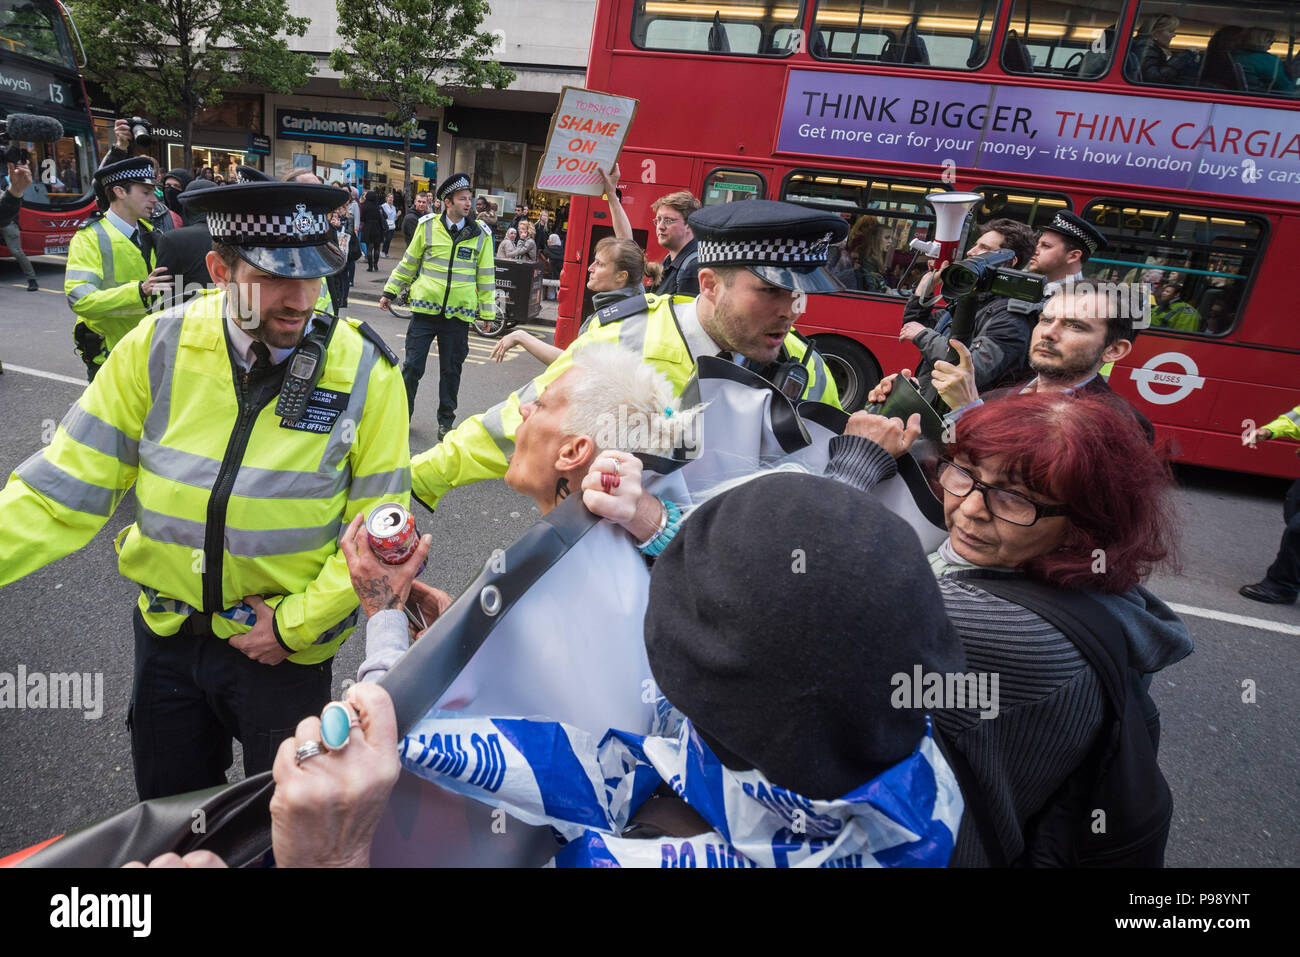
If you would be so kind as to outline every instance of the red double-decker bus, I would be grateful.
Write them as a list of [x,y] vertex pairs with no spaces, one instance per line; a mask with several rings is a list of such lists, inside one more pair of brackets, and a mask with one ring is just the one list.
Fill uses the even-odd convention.
[[[924,267],[907,245],[933,232],[926,192],[950,188],[981,194],[975,222],[1008,216],[1040,228],[1057,210],[1070,209],[1101,228],[1109,245],[1086,266],[1085,278],[1120,283],[1149,282],[1159,300],[1131,355],[1111,373],[1110,384],[1174,439],[1182,462],[1291,477],[1300,471],[1290,449],[1273,442],[1244,448],[1242,433],[1300,402],[1300,323],[1293,322],[1292,259],[1300,250],[1300,118],[1297,98],[1299,4],[1270,0],[1244,5],[1228,0],[813,0],[600,0],[594,26],[587,87],[641,100],[622,155],[623,201],[638,241],[659,258],[649,205],[660,195],[686,188],[707,204],[764,196],[839,212],[850,224],[849,238],[834,254],[845,292],[812,298],[798,324],[828,358],[847,408],[858,408],[881,373],[916,364],[918,352],[897,340],[905,300]],[[584,276],[595,241],[613,232],[603,199],[572,199],[556,341],[567,345],[590,308]]]
[[[66,254],[72,237],[96,206],[91,181],[97,165],[92,121],[65,8],[54,0],[0,0],[0,118],[14,113],[39,115],[60,121],[65,136],[56,142],[20,142],[12,144],[30,151],[33,183],[26,189],[17,221],[21,233],[23,250],[27,255]],[[0,240],[0,256],[10,254]]]

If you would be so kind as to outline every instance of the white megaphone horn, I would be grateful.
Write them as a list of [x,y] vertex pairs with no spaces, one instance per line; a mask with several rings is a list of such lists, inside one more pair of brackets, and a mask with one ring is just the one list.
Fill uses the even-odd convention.
[[922,252],[932,261],[932,269],[942,263],[955,261],[964,223],[971,209],[984,199],[981,195],[967,192],[951,192],[941,191],[927,194],[926,199],[931,205],[935,213],[936,223],[934,241],[912,240],[910,247]]

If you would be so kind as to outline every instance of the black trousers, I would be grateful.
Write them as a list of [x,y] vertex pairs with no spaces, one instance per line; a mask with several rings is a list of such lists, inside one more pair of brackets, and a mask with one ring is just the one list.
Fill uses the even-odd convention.
[[1296,480],[1287,492],[1284,503],[1284,518],[1286,526],[1277,556],[1267,572],[1267,579],[1276,586],[1293,594],[1300,593],[1300,480]]
[[439,364],[439,403],[437,418],[440,425],[451,426],[454,422],[462,368],[469,351],[469,323],[459,319],[413,312],[408,327],[405,343],[405,360],[401,371],[407,389],[409,411],[413,415],[414,403],[419,383],[425,371],[428,353],[433,342],[437,340]]
[[159,636],[148,629],[138,608],[132,613],[135,636],[135,675],[127,722],[130,729],[137,791],[140,801],[227,784],[225,772],[233,760],[232,737],[243,745],[245,775],[251,776],[270,769],[282,740],[292,736],[300,719],[319,713],[330,699],[332,659],[316,665],[299,665],[286,661],[272,667],[252,660],[220,638],[197,634],[191,618],[175,636]]

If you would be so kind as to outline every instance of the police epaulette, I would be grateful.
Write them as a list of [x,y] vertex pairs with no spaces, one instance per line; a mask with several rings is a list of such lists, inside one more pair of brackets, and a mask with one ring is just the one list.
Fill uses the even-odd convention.
[[646,295],[636,295],[624,299],[596,311],[594,315],[600,325],[616,322],[645,311],[650,307]]
[[376,331],[365,322],[350,319],[346,321],[359,331],[364,337],[372,342],[385,357],[391,365],[396,366],[399,362],[399,357],[384,341]]
[[431,218],[437,217],[441,214],[438,213],[430,212],[422,216],[416,221],[419,223],[423,223]]

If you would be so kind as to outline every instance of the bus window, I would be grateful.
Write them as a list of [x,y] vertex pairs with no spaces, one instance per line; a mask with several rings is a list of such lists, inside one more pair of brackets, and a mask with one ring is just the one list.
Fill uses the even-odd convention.
[[705,179],[703,194],[703,205],[707,206],[723,204],[731,201],[764,198],[766,189],[765,182],[762,176],[752,172],[724,169],[712,171]]
[[1109,71],[1116,42],[1116,26],[1122,14],[1123,0],[1015,0],[1001,58],[1003,69],[1014,74],[1047,75],[1080,79],[1097,79]]
[[26,56],[71,70],[77,69],[70,41],[61,21],[55,22],[59,15],[52,4],[34,4],[26,0],[0,0],[0,51]]
[[1082,216],[1097,225],[1107,239],[1107,247],[1085,265],[1085,277],[1103,282],[1149,284],[1156,303],[1151,314],[1151,326],[1192,333],[1221,334],[1231,330],[1244,305],[1246,289],[1263,248],[1265,225],[1261,219],[1243,214],[1170,207],[1144,202],[1139,207],[1117,201],[1100,200],[1089,205]]
[[829,268],[849,291],[906,297],[924,271],[927,263],[907,247],[913,238],[929,238],[933,228],[933,211],[924,196],[943,187],[916,182],[896,181],[828,172],[798,171],[787,177],[781,199],[839,213],[849,225],[848,239],[832,247]]
[[1300,44],[1297,37],[1296,4],[1277,0],[1244,4],[1231,0],[1209,0],[1190,6],[1184,2],[1154,2],[1143,0],[1124,62],[1124,76],[1135,84],[1228,90],[1249,95],[1295,97],[1300,66]]
[[889,0],[819,0],[809,42],[809,52],[817,59],[892,63],[909,66],[925,66],[959,70],[976,70],[986,62],[990,37],[997,13],[998,0],[915,0],[904,9]]
[[975,191],[985,197],[984,201],[975,209],[975,221],[981,224],[997,218],[1008,218],[1028,225],[1037,230],[1043,228],[1058,211],[1072,208],[1068,198],[1060,194],[1037,194],[1021,189],[1007,190],[1002,187],[976,187]]
[[800,20],[801,0],[782,0],[780,4],[755,0],[730,0],[724,7],[683,0],[637,0],[632,27],[632,39],[635,45],[644,49],[721,54],[736,54],[781,57],[788,56],[798,48],[801,41]]

